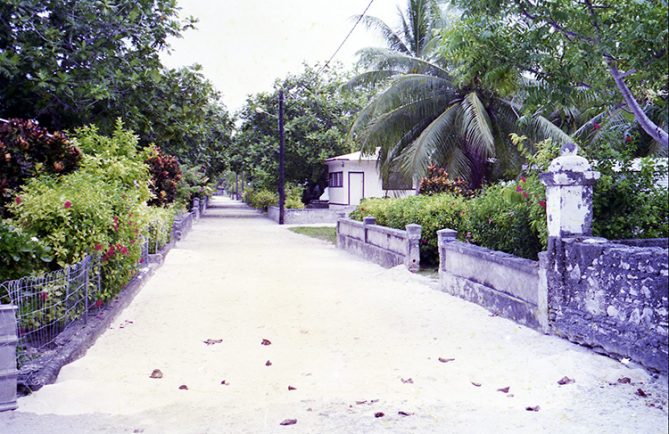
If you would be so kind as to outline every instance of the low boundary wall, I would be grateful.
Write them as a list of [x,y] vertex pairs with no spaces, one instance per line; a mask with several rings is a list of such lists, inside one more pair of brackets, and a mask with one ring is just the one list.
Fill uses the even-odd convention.
[[337,220],[337,246],[352,253],[370,260],[380,265],[388,268],[403,264],[412,272],[418,271],[420,267],[419,242],[421,235],[421,226],[413,224],[407,225],[405,230],[394,229],[376,225],[376,220],[372,217],[365,217],[362,223],[346,218]]
[[484,248],[455,240],[458,232],[448,229],[438,231],[440,263],[439,268],[439,287],[443,291],[483,306],[495,314],[541,331],[547,331],[546,285],[541,272],[539,262],[517,257],[509,254]]
[[[285,208],[284,213],[284,224],[303,224],[326,223],[336,223],[338,219],[346,217],[347,212],[343,210],[330,209],[326,208],[314,208],[292,209]],[[279,207],[275,206],[269,206],[267,215],[270,219],[278,223],[279,221]]]

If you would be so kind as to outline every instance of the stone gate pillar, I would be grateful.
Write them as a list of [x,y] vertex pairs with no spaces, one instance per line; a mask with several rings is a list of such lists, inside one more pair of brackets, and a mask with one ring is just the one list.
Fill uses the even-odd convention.
[[548,237],[562,238],[567,236],[591,235],[592,223],[592,198],[593,186],[600,175],[599,172],[593,171],[589,162],[584,158],[577,155],[578,148],[574,143],[562,146],[561,155],[552,161],[547,172],[540,175],[541,182],[546,186],[546,204],[548,231]]

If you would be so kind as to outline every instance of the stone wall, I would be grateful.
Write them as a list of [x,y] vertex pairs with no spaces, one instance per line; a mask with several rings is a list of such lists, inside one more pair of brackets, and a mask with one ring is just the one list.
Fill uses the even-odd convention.
[[[548,303],[551,331],[572,341],[590,346],[613,357],[627,357],[646,366],[666,373],[668,365],[668,290],[669,282],[667,240],[613,242],[600,238],[577,237],[550,240],[548,255],[550,263],[548,273]],[[641,248],[632,244],[651,245]]]
[[439,285],[441,290],[480,305],[496,314],[541,331],[547,331],[546,292],[545,279],[541,279],[540,266],[537,262],[455,240],[456,231],[447,229],[438,231],[440,263],[439,272]]
[[419,243],[422,228],[418,225],[407,225],[406,230],[394,229],[376,225],[374,217],[366,217],[363,222],[356,221],[344,218],[337,221],[337,246],[345,250],[386,267],[392,267],[403,264],[411,271],[418,271],[420,266]]
[[[286,209],[284,211],[284,224],[305,224],[328,223],[336,223],[339,218],[345,218],[347,214],[347,211],[334,209],[322,208]],[[279,222],[279,207],[275,206],[270,206],[268,209],[268,217],[276,222]]]

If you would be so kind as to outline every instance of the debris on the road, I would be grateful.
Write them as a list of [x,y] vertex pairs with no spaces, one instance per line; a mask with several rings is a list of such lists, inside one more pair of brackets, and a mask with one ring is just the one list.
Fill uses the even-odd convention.
[[288,387],[288,391],[292,391],[297,390],[297,388],[290,385]]
[[398,415],[403,416],[410,416],[415,414],[412,412],[398,411]]
[[159,369],[154,369],[150,375],[150,378],[154,379],[158,379],[163,378],[163,374],[161,370]]
[[211,339],[211,338],[204,341],[203,341],[206,345],[210,346],[211,345],[222,343],[223,340],[221,339]]
[[455,360],[454,358],[445,358],[439,357],[438,360],[439,362],[446,363],[451,362]]
[[188,390],[188,386],[184,384],[182,385],[180,385],[178,389],[181,390]]
[[502,388],[497,389],[498,392],[507,393],[509,392],[510,388],[511,387],[507,386]]
[[384,417],[386,415],[382,412],[376,412],[374,415],[375,419],[376,418]]
[[407,384],[413,384],[413,382],[412,378],[408,378],[408,379],[401,378],[402,383]]
[[640,388],[639,387],[635,393],[637,395],[644,398],[649,396],[649,395]]
[[280,421],[280,425],[284,426],[293,425],[297,423],[297,419],[286,419],[281,422]]
[[472,385],[476,387],[481,387],[482,384],[480,383],[475,382],[471,382]]
[[526,407],[526,411],[538,412],[540,410],[540,406],[538,405],[534,406],[530,406]]
[[631,379],[628,377],[620,377],[617,381],[618,383],[623,384],[631,384]]
[[565,376],[556,382],[560,385],[565,385],[575,383],[575,380],[566,376]]
[[272,364],[273,363],[269,360],[267,360],[265,364],[265,366],[271,366]]
[[220,384],[223,385],[230,385],[230,384],[227,380],[223,379]]
[[261,346],[262,345],[266,346],[271,345],[271,341],[267,339],[263,339],[261,342]]

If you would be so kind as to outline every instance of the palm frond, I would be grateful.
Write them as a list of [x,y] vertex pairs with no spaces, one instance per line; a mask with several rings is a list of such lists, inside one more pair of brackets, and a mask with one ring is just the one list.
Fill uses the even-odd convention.
[[358,55],[361,63],[369,65],[370,69],[382,70],[386,69],[402,71],[406,73],[411,73],[424,74],[436,76],[446,79],[450,79],[449,73],[443,68],[426,60],[381,48],[366,48],[358,51]]
[[527,127],[526,127],[530,136],[537,141],[543,140],[549,138],[556,144],[561,145],[568,143],[573,142],[573,138],[545,117],[539,114],[534,114],[529,120]]
[[490,118],[485,107],[479,98],[476,92],[469,92],[462,101],[462,111],[463,121],[461,125],[461,134],[466,140],[468,145],[475,153],[483,158],[491,157],[495,155],[495,142]]
[[367,15],[364,16],[356,15],[351,17],[356,20],[360,19],[360,22],[369,29],[378,31],[384,38],[388,47],[392,50],[407,54],[412,54],[411,50],[406,45],[400,36],[382,20],[376,17]]

